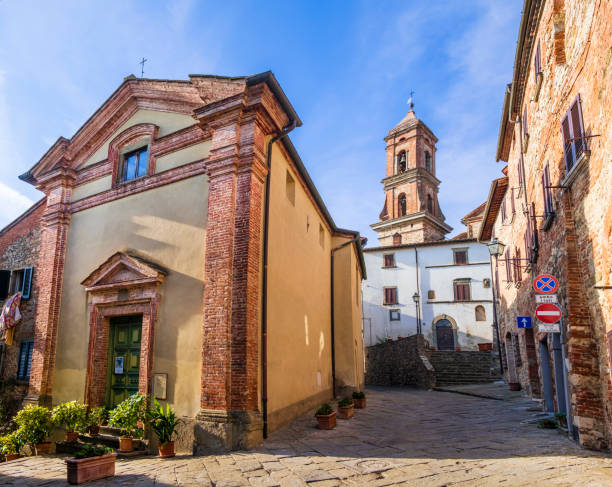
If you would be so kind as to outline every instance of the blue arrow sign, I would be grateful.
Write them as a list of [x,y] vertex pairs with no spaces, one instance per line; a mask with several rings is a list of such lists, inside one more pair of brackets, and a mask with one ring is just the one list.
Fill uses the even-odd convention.
[[517,326],[519,329],[522,328],[532,328],[532,320],[531,316],[517,316],[516,318],[517,322]]

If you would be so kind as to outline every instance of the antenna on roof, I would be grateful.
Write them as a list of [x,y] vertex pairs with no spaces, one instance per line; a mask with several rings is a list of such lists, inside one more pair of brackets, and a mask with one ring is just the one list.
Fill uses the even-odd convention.
[[414,106],[413,98],[415,93],[412,89],[410,93],[410,98],[409,98],[407,103],[409,104],[411,110],[413,110]]
[[143,77],[144,73],[144,65],[146,61],[148,60],[143,57],[141,61],[139,63],[141,66],[141,78]]

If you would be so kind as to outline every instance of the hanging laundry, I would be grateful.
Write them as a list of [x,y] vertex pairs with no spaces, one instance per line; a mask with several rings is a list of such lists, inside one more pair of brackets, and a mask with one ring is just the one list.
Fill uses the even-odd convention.
[[22,316],[20,312],[19,307],[22,294],[19,292],[7,299],[0,312],[0,339],[4,340],[7,345],[12,345],[15,331],[15,327],[21,320]]

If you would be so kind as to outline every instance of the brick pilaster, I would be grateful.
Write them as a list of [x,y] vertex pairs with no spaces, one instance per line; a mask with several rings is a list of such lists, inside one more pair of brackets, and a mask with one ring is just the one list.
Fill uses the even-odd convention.
[[39,179],[39,188],[46,193],[46,207],[42,217],[43,226],[38,269],[38,300],[34,330],[34,348],[32,358],[28,395],[25,402],[51,405],[52,391],[52,382],[61,298],[65,251],[70,215],[68,208],[75,176],[74,171],[62,167]]

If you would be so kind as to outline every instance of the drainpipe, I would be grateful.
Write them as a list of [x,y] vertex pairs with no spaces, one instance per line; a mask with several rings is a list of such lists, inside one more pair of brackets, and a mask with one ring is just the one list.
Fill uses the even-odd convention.
[[417,293],[420,297],[417,304],[417,334],[422,334],[421,323],[421,303],[424,296],[421,296],[419,280],[419,269],[418,252],[416,244],[414,247],[415,255],[415,261],[416,281]]
[[263,239],[263,261],[262,284],[262,308],[261,341],[262,397],[263,437],[267,438],[268,433],[267,414],[267,403],[268,399],[267,392],[267,314],[268,310],[267,303],[267,285],[268,279],[269,221],[270,199],[270,186],[272,163],[272,147],[275,142],[287,136],[297,125],[297,121],[294,118],[286,127],[269,141],[267,147],[267,154],[266,165],[268,169],[268,174],[266,178],[264,206]]
[[331,353],[332,375],[332,386],[334,398],[336,398],[336,389],[335,354],[335,329],[334,306],[334,256],[335,252],[353,243],[357,242],[360,238],[359,235],[354,238],[332,249],[330,255],[330,270],[331,278],[330,297],[331,321],[330,319],[331,327]]
[[[496,263],[495,268],[495,274],[491,276],[491,284],[493,299],[493,310],[494,326],[497,338],[498,344],[498,355],[501,375],[503,378],[504,370],[502,357],[501,338],[500,340],[499,326],[496,303],[497,300],[496,293],[497,292],[495,284],[498,270],[498,259],[496,255],[495,260]],[[490,254],[490,268],[492,268],[492,257]]]

